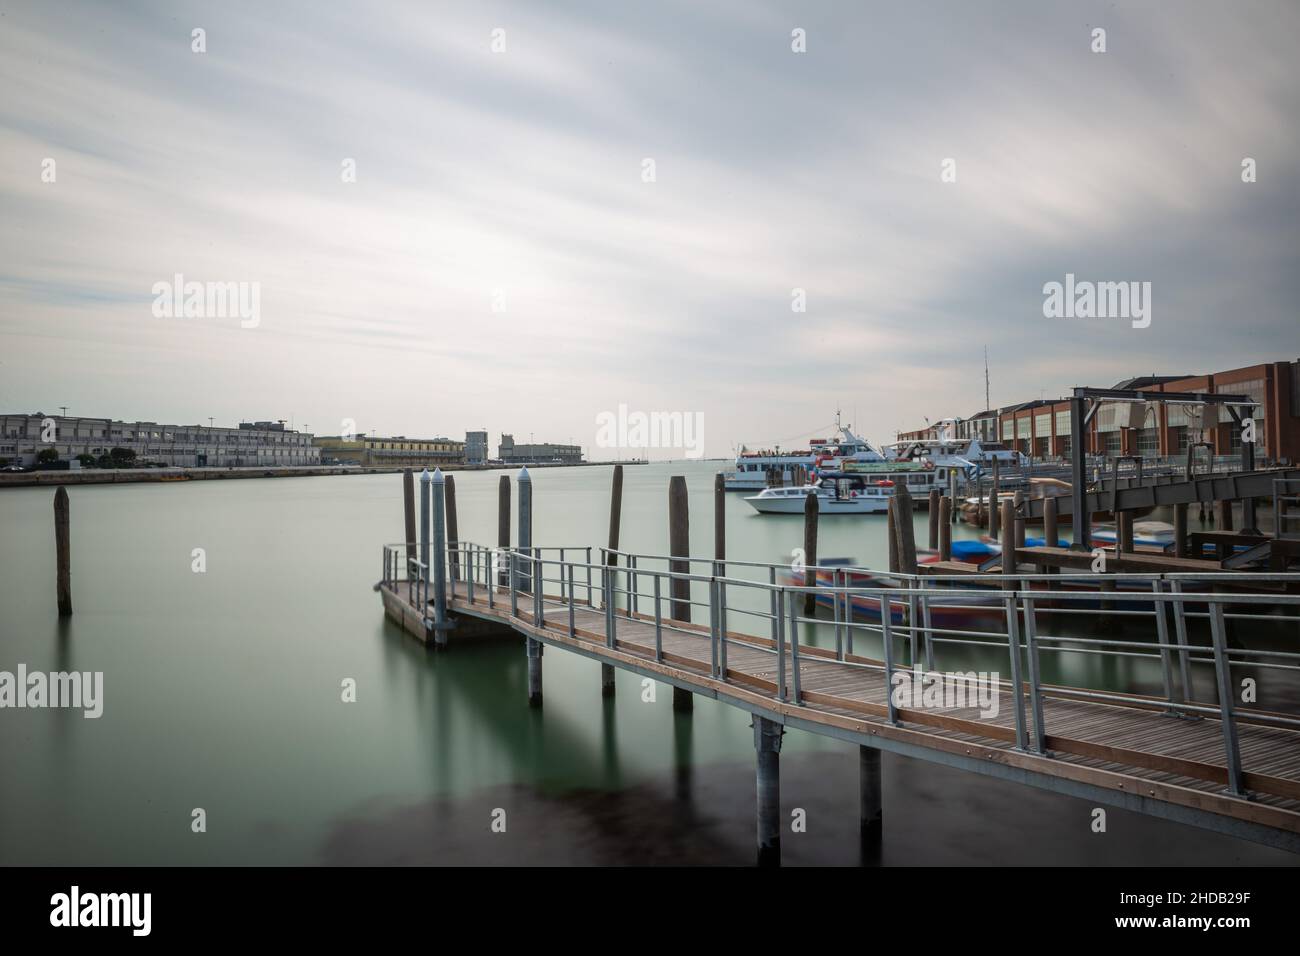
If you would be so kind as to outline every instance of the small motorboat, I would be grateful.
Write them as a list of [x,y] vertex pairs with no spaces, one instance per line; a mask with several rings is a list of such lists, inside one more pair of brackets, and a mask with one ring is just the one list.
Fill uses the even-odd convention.
[[[1133,524],[1133,545],[1151,547],[1165,550],[1173,546],[1175,539],[1175,531],[1173,525],[1165,522],[1153,521],[1138,521]],[[1116,528],[1112,525],[1095,527],[1090,533],[1091,540],[1108,544],[1115,544],[1117,536]]]
[[806,498],[810,493],[815,494],[820,515],[850,514],[874,514],[886,512],[895,489],[892,481],[886,480],[873,481],[862,475],[839,472],[822,473],[816,483],[792,487],[764,489],[760,494],[744,498],[761,514],[804,514]]

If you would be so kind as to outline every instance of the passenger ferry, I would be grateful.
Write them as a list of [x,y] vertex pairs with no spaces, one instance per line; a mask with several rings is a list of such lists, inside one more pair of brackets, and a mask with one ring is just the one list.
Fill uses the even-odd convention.
[[850,426],[840,425],[840,414],[836,413],[836,437],[829,439],[811,439],[809,449],[782,452],[779,447],[773,450],[752,452],[742,447],[735,460],[735,469],[724,474],[725,488],[729,491],[762,491],[769,486],[768,473],[775,472],[779,477],[779,485],[793,485],[795,469],[801,467],[809,471],[824,468],[833,470],[844,467],[848,463],[885,463],[889,458],[868,441],[854,434]]
[[884,513],[895,490],[893,482],[887,479],[873,480],[863,475],[840,472],[824,473],[816,484],[777,488],[769,488],[754,496],[748,496],[744,499],[761,514],[804,514],[808,493],[815,492],[819,514],[867,514]]

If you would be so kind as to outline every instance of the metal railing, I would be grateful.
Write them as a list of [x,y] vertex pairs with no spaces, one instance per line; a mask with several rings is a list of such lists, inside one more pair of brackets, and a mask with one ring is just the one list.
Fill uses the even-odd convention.
[[[772,563],[632,553],[591,547],[501,549],[458,541],[447,550],[460,560],[442,562],[457,602],[494,609],[508,602],[510,617],[522,624],[578,636],[577,613],[601,612],[604,645],[618,649],[620,622],[634,621],[653,627],[653,660],[663,663],[665,633],[686,633],[709,640],[708,676],[729,683],[728,651],[739,645],[768,651],[776,657],[775,699],[804,707],[802,657],[880,673],[887,689],[904,668],[935,672],[945,663],[966,663],[973,649],[996,654],[1008,665],[1009,678],[992,681],[1012,703],[1014,747],[1046,755],[1049,732],[1044,701],[1065,700],[1118,704],[1154,711],[1154,716],[1198,720],[1209,716],[1220,720],[1228,793],[1245,796],[1239,726],[1244,722],[1300,731],[1300,713],[1245,705],[1237,699],[1238,678],[1300,670],[1300,651],[1242,645],[1244,637],[1258,637],[1291,647],[1300,635],[1300,594],[1294,593],[1300,575],[1277,573],[908,575],[839,564],[806,568]],[[1042,663],[1050,654],[1058,660],[1147,661],[1158,669],[1159,694],[1045,682]],[[429,607],[428,565],[406,557],[407,544],[385,546],[383,585]],[[855,655],[854,644],[868,636],[880,641],[881,659]],[[1199,698],[1193,669],[1213,672],[1209,699]],[[801,612],[808,594],[830,607],[829,619]],[[833,650],[801,641],[800,634],[815,638],[817,628],[833,636]],[[887,720],[899,723],[899,709],[891,692],[884,701]],[[729,629],[733,620],[759,621],[758,633]],[[808,570],[818,577],[815,587],[803,583]],[[406,560],[406,577],[396,574]]]

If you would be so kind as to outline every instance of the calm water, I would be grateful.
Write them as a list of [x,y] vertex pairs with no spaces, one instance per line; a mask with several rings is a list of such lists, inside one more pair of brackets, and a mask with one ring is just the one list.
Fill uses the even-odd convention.
[[[0,710],[0,862],[7,864],[618,863],[753,862],[753,749],[748,714],[699,698],[691,717],[674,716],[668,686],[643,703],[639,678],[620,673],[616,700],[601,700],[597,664],[553,648],[545,656],[545,707],[539,713],[526,707],[523,642],[460,647],[436,657],[385,619],[372,586],[380,573],[380,545],[402,539],[401,484],[398,475],[71,487],[74,618],[59,625],[53,585],[52,489],[19,489],[0,492],[1,669],[104,671],[104,716],[92,721],[71,710]],[[886,754],[884,863],[1295,863],[1290,854],[1111,809],[1107,835],[1093,835],[1086,803]],[[858,863],[855,747],[791,730],[782,752],[782,806],[807,811],[808,833],[783,836],[786,863]],[[623,547],[665,554],[668,476],[688,475],[694,554],[711,554],[713,462],[625,468]],[[607,534],[609,468],[535,470],[535,544],[599,545]],[[786,561],[803,536],[800,517],[756,516],[738,494],[728,497],[729,553],[748,560]],[[881,566],[885,560],[884,518],[867,516],[822,521],[820,553]],[[495,542],[497,472],[456,475],[462,538]],[[1094,677],[1139,690],[1158,678],[1147,665],[1099,673],[1097,660],[1069,660],[1044,673],[1045,679]],[[191,832],[191,811],[200,806],[207,813],[207,833]],[[206,549],[206,574],[190,570],[194,548]],[[340,701],[345,677],[357,682],[357,702]],[[488,828],[497,808],[506,810],[506,834]]]

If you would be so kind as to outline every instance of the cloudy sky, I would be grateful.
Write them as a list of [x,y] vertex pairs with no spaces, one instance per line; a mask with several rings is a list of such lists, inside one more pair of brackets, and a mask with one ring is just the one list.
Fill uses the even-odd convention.
[[[772,2],[74,3],[0,3],[0,408],[188,422],[286,418],[317,433],[337,433],[346,418],[366,432],[461,436],[468,427],[592,446],[602,410],[701,412],[709,455],[821,432],[839,407],[870,438],[983,408],[983,347],[989,347],[994,405],[1060,394],[1074,384],[1107,385],[1134,374],[1204,372],[1299,355],[1300,75],[1296,3]],[[1043,318],[1043,285],[1069,273],[1088,280],[1152,282],[1152,320]],[[187,281],[260,283],[260,319],[155,317],[153,286],[180,273]],[[1243,158],[1256,160],[1258,182],[1242,183]],[[807,312],[792,312],[792,289],[806,290]],[[194,28],[206,31],[206,53],[192,52]],[[806,53],[791,51],[794,29],[806,31]],[[1095,28],[1105,28],[1106,53],[1092,52]],[[950,157],[957,181],[940,181]]]

